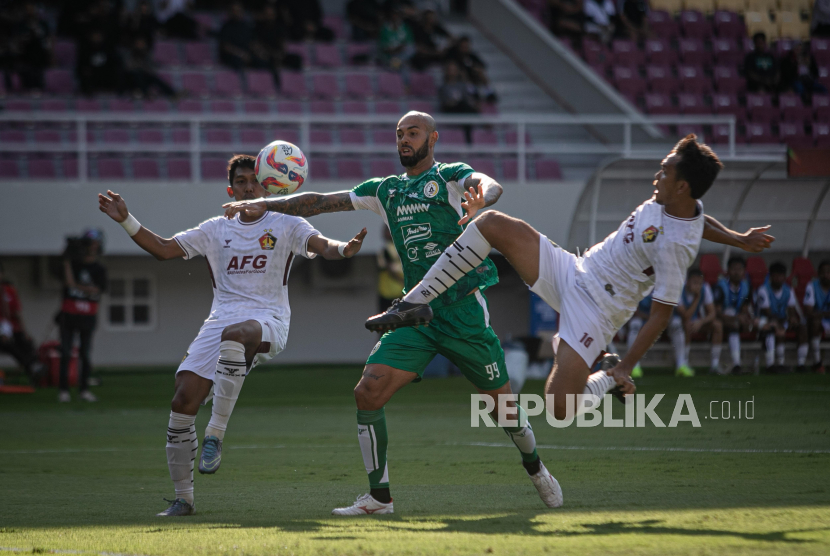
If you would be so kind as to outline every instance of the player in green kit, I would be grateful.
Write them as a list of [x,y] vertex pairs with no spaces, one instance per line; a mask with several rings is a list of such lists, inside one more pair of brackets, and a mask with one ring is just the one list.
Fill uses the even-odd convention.
[[[482,292],[499,281],[495,266],[486,253],[480,253],[473,272],[454,285],[431,306],[434,316],[429,327],[403,328],[386,333],[370,353],[362,377],[354,391],[357,406],[358,438],[371,489],[351,506],[332,510],[337,515],[393,514],[386,457],[388,439],[384,407],[398,389],[412,382],[419,382],[428,363],[438,352],[452,361],[483,396],[491,397],[496,408],[492,414],[498,423],[498,395],[511,393],[503,352],[498,339],[490,325],[487,302]],[[434,161],[434,148],[439,136],[432,116],[410,111],[397,123],[397,152],[406,171],[403,175],[371,179],[348,191],[325,194],[307,193],[281,199],[263,199],[225,204],[227,217],[243,211],[251,216],[270,211],[307,217],[323,213],[367,209],[379,214],[388,226],[403,264],[407,290],[419,282],[434,262],[464,229],[469,219],[466,212],[472,191],[484,198],[486,207],[495,204],[503,188],[491,178],[462,163],[445,164]],[[536,451],[535,437],[522,408],[517,406],[518,426],[503,428],[521,453],[522,463],[545,504],[549,507],[562,506],[562,492],[557,482],[543,465]]]

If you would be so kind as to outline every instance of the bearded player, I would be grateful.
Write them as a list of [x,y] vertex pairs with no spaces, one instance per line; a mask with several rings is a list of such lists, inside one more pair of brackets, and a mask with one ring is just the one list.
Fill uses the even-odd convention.
[[[199,467],[200,474],[214,474],[220,466],[224,434],[245,378],[256,365],[272,358],[286,347],[290,318],[287,285],[291,263],[296,255],[312,259],[318,254],[332,260],[352,257],[359,251],[366,232],[365,228],[347,244],[325,238],[305,220],[297,217],[271,213],[254,218],[246,214],[230,219],[214,217],[167,240],[141,226],[128,210],[121,195],[108,191],[108,196],[99,194],[99,209],[124,227],[136,244],[159,260],[178,258],[190,259],[200,255],[206,257],[215,296],[210,313],[178,368],[167,433],[167,460],[175,491],[174,501],[158,516],[186,516],[195,512],[193,477],[194,462],[198,444],[194,423],[198,408],[213,396],[212,414],[205,433]],[[228,169],[228,195],[238,200],[259,198],[269,194],[256,179],[254,156],[237,155],[230,159]]]
[[[420,381],[427,365],[438,352],[457,365],[482,396],[491,397],[497,409],[498,395],[511,393],[503,352],[498,338],[490,325],[487,301],[481,292],[498,281],[495,265],[484,253],[474,272],[458,281],[443,298],[434,303],[435,317],[430,327],[418,329],[408,328],[385,334],[371,352],[361,378],[354,391],[357,408],[358,438],[371,489],[351,506],[332,510],[337,515],[393,514],[386,455],[388,439],[384,407],[396,392],[407,384]],[[379,213],[389,228],[397,251],[403,263],[406,288],[414,286],[440,255],[463,230],[471,215],[465,215],[467,188],[478,188],[483,206],[495,204],[503,188],[491,178],[462,163],[445,164],[434,161],[434,147],[439,138],[433,117],[425,113],[409,112],[399,121],[396,129],[399,158],[406,171],[403,175],[371,179],[348,191],[326,194],[307,193],[288,198],[226,204],[228,217],[241,212],[257,218],[267,210],[300,216],[313,216],[321,213],[364,209]],[[519,412],[518,426],[503,428],[520,451],[523,465],[545,504],[550,507],[561,506],[561,491],[537,454],[534,434],[521,407],[509,402]],[[492,413],[498,423],[498,409]]]
[[[473,221],[402,301],[385,312],[369,319],[365,325],[371,330],[397,328],[431,321],[435,300],[444,296],[457,282],[470,276],[493,247],[502,253],[530,287],[561,315],[559,334],[554,339],[556,362],[546,384],[546,394],[553,395],[553,407],[547,406],[556,419],[563,420],[577,412],[567,407],[567,394],[601,396],[617,388],[628,395],[636,390],[630,376],[632,369],[667,326],[683,289],[687,269],[697,254],[702,237],[755,252],[764,250],[774,238],[765,234],[768,227],[751,229],[745,234],[737,234],[704,214],[700,199],[711,186],[722,166],[714,152],[690,135],[679,142],[663,161],[654,181],[656,189],[653,197],[641,205],[610,235],[579,258],[561,248],[524,222],[495,211],[486,212]],[[617,365],[590,375],[590,369],[615,334],[633,316],[639,301],[653,291],[653,301],[649,317],[623,359],[609,355]],[[468,202],[468,216],[487,204],[478,191]]]

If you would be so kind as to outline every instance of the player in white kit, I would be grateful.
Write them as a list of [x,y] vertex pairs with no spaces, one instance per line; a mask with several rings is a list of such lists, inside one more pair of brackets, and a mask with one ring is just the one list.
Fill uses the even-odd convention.
[[[415,322],[429,320],[431,310],[427,304],[472,269],[494,248],[504,255],[530,288],[560,313],[560,330],[554,341],[556,361],[546,385],[546,393],[554,395],[553,406],[546,408],[559,420],[567,418],[566,395],[589,394],[600,397],[618,387],[625,395],[636,390],[630,378],[631,370],[666,327],[679,300],[688,268],[696,256],[702,237],[755,252],[764,250],[774,238],[765,234],[767,228],[755,228],[742,235],[731,231],[712,218],[704,216],[702,203],[698,200],[711,186],[722,166],[716,155],[691,134],[680,141],[663,161],[654,181],[656,189],[653,197],[638,207],[612,234],[579,257],[564,250],[524,222],[496,211],[488,211],[479,216],[444,253],[416,286],[393,308],[368,320],[367,328],[409,326]],[[611,369],[590,374],[591,369],[615,334],[631,317],[640,301],[651,292],[654,296],[650,315],[625,357]],[[484,208],[480,198],[467,193],[467,203],[474,207]]]
[[[99,209],[123,226],[140,247],[160,260],[205,256],[215,295],[210,313],[177,369],[175,388],[167,434],[167,460],[176,496],[161,516],[180,516],[194,514],[193,469],[198,443],[195,428],[195,418],[199,407],[213,397],[211,418],[206,429],[199,469],[200,473],[213,473],[219,468],[225,430],[246,376],[257,364],[269,360],[285,348],[289,328],[290,312],[287,286],[290,268],[295,255],[313,259],[318,254],[327,259],[340,259],[354,256],[359,251],[366,232],[365,228],[347,244],[325,238],[303,218],[270,212],[256,219],[241,214],[234,218],[214,217],[169,239],[164,239],[143,227],[129,213],[125,202],[118,194],[108,191],[108,196],[99,194]],[[236,155],[229,162],[229,195],[237,200],[265,197],[269,193],[258,183],[254,170],[255,158],[247,155]]]

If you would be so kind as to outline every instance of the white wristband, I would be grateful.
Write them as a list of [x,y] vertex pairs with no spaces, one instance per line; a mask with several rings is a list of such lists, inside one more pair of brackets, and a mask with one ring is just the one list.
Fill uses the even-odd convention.
[[339,253],[341,257],[346,258],[346,256],[344,252],[347,244],[343,243],[340,243],[337,249],[338,249],[338,253]]
[[124,221],[119,223],[127,232],[130,237],[134,236],[138,233],[141,228],[141,224],[129,213],[128,216]]

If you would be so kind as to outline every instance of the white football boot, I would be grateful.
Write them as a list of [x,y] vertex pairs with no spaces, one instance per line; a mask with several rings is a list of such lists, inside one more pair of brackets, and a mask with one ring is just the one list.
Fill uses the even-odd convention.
[[530,478],[537,490],[543,502],[550,508],[557,508],[563,506],[563,495],[562,490],[558,482],[550,473],[540,461],[540,470],[534,475],[529,475]]
[[[387,503],[382,503],[373,498],[370,493],[358,497],[355,503],[348,507],[332,509],[332,515],[359,515],[382,514],[393,514],[393,502]],[[561,492],[560,499],[561,501]]]

